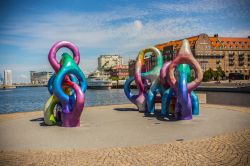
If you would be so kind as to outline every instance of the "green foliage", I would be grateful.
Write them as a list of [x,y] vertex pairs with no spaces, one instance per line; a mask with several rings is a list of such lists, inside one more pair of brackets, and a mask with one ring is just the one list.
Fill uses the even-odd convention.
[[220,78],[218,79],[225,77],[225,73],[222,69],[221,67],[217,67],[218,78],[219,76]]
[[203,75],[203,81],[210,81],[214,76],[214,71],[210,68],[204,72]]
[[118,81],[120,79],[117,77],[113,77],[115,76],[111,77],[112,81]]
[[191,75],[189,83],[190,82],[192,81],[195,80],[195,76],[193,75]]
[[210,68],[203,73],[203,81],[207,82],[205,81],[215,80],[220,81],[224,76],[225,78],[225,72],[220,68],[222,67],[217,67],[216,71],[215,71]]

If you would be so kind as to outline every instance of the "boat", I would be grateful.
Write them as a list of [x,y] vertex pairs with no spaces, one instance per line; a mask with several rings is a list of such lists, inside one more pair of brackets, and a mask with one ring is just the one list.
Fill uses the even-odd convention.
[[108,75],[106,75],[101,72],[97,70],[95,72],[89,75],[87,80],[88,84],[88,88],[91,89],[111,89],[112,85],[112,82],[109,78],[108,80]]

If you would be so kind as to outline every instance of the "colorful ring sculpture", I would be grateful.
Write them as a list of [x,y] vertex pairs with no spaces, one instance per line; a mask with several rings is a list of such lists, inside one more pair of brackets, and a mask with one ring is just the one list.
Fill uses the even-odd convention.
[[[171,98],[176,97],[175,109],[174,113],[176,119],[185,120],[192,119],[192,114],[197,115],[199,114],[199,103],[197,95],[192,91],[201,83],[203,77],[202,70],[198,62],[193,56],[191,51],[190,48],[188,40],[183,40],[182,45],[177,55],[174,60],[173,60],[169,66],[168,71],[169,75],[168,76],[168,81],[171,88],[164,93],[162,101],[163,105],[164,105],[162,109],[162,114],[167,116],[168,117],[169,112],[168,110],[171,99]],[[191,75],[190,73],[190,69],[189,64],[193,68],[195,72],[196,78],[195,80],[189,83]],[[178,82],[177,80],[176,80],[174,72],[178,65],[178,67],[177,72],[179,76]]]
[[[195,59],[192,54],[187,40],[183,40],[181,48],[174,60],[167,62],[163,65],[163,62],[161,54],[158,49],[153,47],[140,51],[137,60],[135,72],[135,77],[131,77],[127,79],[124,88],[125,93],[129,100],[133,103],[138,107],[139,111],[144,111],[148,110],[149,113],[153,114],[155,110],[155,104],[156,94],[159,93],[161,94],[161,99],[162,109],[161,114],[169,118],[170,111],[174,115],[176,119],[183,120],[192,119],[192,115],[199,115],[199,103],[197,95],[193,91],[201,82],[203,77],[202,70],[199,64]],[[151,71],[143,73],[142,74],[141,69],[144,63],[144,55],[150,51],[156,54],[157,58],[157,64]],[[139,90],[139,95],[132,95],[130,88],[130,84],[134,81],[134,79]],[[189,65],[194,69],[196,77],[194,81],[190,82],[191,76],[191,72]],[[145,85],[146,80],[152,81],[149,89],[146,87],[149,85]],[[179,76],[176,81],[175,72]]]
[[[60,124],[64,127],[76,127],[80,125],[80,117],[83,110],[84,104],[84,94],[87,88],[87,82],[84,74],[78,66],[80,59],[80,54],[77,47],[73,44],[69,42],[65,41],[60,41],[52,46],[48,56],[49,61],[52,67],[55,71],[55,73],[50,79],[48,83],[48,89],[51,95],[51,96],[45,105],[44,112],[44,120],[45,124],[50,125]],[[65,47],[71,50],[73,54],[73,58],[67,53],[63,53],[59,64],[55,56],[57,52],[61,47]],[[55,106],[58,106],[55,112]]]
[[[150,47],[140,51],[138,55],[135,70],[135,77],[131,77],[127,79],[124,86],[124,90],[125,94],[129,100],[137,106],[139,111],[143,112],[147,110],[148,110],[149,113],[154,114],[155,109],[155,105],[156,95],[157,93],[162,91],[162,87],[160,83],[160,71],[162,67],[163,63],[163,59],[161,54],[159,50],[154,47]],[[156,55],[156,64],[154,68],[150,71],[142,73],[142,70],[144,63],[145,54],[149,53],[150,52]],[[133,81],[135,81],[137,86],[139,90],[139,94],[138,95],[134,95],[131,93],[130,86]],[[150,82],[150,85],[147,83]]]

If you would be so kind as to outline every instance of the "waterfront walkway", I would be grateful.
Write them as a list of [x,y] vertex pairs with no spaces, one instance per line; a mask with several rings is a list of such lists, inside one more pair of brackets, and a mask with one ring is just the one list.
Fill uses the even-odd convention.
[[0,165],[62,165],[186,165],[250,165],[250,109],[241,107],[223,106],[205,104],[201,105],[201,114],[189,121],[166,121],[158,116],[154,117],[148,117],[141,113],[137,112],[133,105],[128,104],[124,105],[118,105],[94,107],[89,107],[84,110],[81,121],[81,127],[77,128],[65,128],[54,126],[44,126],[42,122],[42,112],[20,113],[4,115],[0,115]]

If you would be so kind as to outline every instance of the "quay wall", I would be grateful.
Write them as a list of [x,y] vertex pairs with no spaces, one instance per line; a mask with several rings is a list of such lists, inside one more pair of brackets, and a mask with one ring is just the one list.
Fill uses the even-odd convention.
[[209,91],[196,91],[198,96],[199,96],[199,102],[205,104],[211,104],[226,105],[239,106],[246,107],[250,107],[250,93],[229,92],[227,92]]

